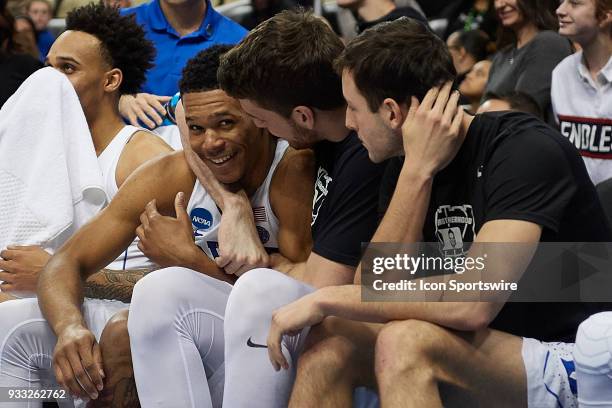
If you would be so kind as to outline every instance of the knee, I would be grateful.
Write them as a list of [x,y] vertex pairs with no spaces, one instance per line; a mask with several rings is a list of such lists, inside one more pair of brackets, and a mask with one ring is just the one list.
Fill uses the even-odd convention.
[[258,268],[249,271],[241,276],[235,283],[230,296],[234,298],[241,298],[246,296],[251,297],[257,297],[270,292],[269,291],[271,286],[277,277],[281,273],[271,269],[263,268]]
[[574,351],[574,355],[577,371],[594,374],[612,371],[612,312],[604,312],[593,315],[579,325]]
[[107,323],[101,335],[99,342],[103,357],[105,362],[114,359],[114,357],[124,357],[130,355],[130,344],[128,330],[128,310],[126,309],[115,314]]
[[136,319],[140,320],[145,313],[147,318],[154,317],[156,320],[168,314],[163,311],[173,310],[185,295],[185,291],[190,273],[197,273],[184,268],[172,267],[152,272],[141,279],[137,282],[134,288],[130,310],[130,320]]
[[258,268],[247,272],[238,279],[229,296],[226,312],[226,318],[231,320],[240,319],[246,323],[265,318],[267,322],[271,317],[272,311],[281,305],[289,302],[283,302],[282,297],[287,296],[287,290],[283,288],[284,281],[292,279],[279,272],[270,269],[262,268]]
[[409,320],[398,322],[393,322],[385,325],[378,335],[375,348],[375,373],[378,378],[383,377],[392,378],[412,370],[419,370],[424,374],[433,372],[434,361],[433,356],[438,343],[436,337],[439,328],[431,323],[415,320]]
[[328,318],[320,325],[313,328],[308,335],[304,350],[301,354],[298,361],[298,372],[304,372],[309,374],[315,372],[323,374],[335,374],[338,376],[346,376],[352,372],[352,362],[356,361],[355,354],[359,352],[358,346],[348,337],[335,333],[333,319]]

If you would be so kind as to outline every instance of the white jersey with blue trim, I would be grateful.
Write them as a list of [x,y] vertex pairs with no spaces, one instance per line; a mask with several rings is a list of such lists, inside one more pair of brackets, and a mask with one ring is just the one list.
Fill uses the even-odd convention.
[[[218,257],[218,229],[221,218],[221,214],[215,202],[200,183],[197,180],[187,206],[187,211],[190,217],[194,233],[195,243],[212,259]],[[278,250],[278,241],[279,223],[270,203],[270,184],[278,164],[284,155],[288,147],[288,142],[278,139],[274,158],[265,180],[250,199],[257,231],[261,241],[266,249]]]
[[[119,160],[124,148],[134,134],[139,131],[144,130],[134,126],[126,125],[119,132],[99,156],[98,159],[103,176],[104,182],[104,187],[107,197],[107,202],[111,201],[118,191],[118,187],[116,181],[116,171]],[[138,238],[136,238],[130,245],[117,259],[107,266],[107,269],[119,270],[130,269],[139,269],[156,267],[156,265],[137,248]]]

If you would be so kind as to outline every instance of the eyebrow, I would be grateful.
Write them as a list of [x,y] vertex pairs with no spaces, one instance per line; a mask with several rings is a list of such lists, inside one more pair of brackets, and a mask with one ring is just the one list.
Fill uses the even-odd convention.
[[76,65],[81,65],[78,61],[71,57],[65,56],[59,56],[58,55],[57,60],[61,60],[67,62],[71,62],[75,64]]
[[[219,111],[211,114],[207,115],[206,119],[216,119],[214,118],[229,116],[233,117],[237,116],[228,111]],[[188,121],[192,121],[196,119],[192,116],[186,116],[185,120]]]

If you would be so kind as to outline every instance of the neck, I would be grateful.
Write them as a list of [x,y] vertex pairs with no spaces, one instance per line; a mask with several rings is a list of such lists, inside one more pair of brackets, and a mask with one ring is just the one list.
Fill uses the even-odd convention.
[[118,99],[112,97],[113,101],[102,101],[94,112],[89,112],[86,116],[97,157],[102,153],[116,135],[125,125],[120,115],[118,108]]
[[462,121],[460,131],[460,135],[465,142],[465,138],[468,132],[468,130],[471,124],[475,117],[476,116],[474,116],[470,114],[464,114]]
[[595,40],[587,44],[580,44],[583,49],[583,56],[592,78],[595,79],[600,72],[608,62],[612,54],[612,40],[608,33],[599,33],[595,39]]
[[334,142],[338,142],[344,140],[349,133],[349,131],[345,125],[346,106],[344,104],[342,107],[329,111],[316,110],[317,117],[315,130],[320,140],[326,140]]
[[516,47],[521,48],[534,38],[538,34],[538,30],[536,26],[530,23],[528,23],[519,28],[515,32],[517,38],[517,42]]
[[256,156],[256,160],[253,165],[246,173],[239,183],[249,197],[252,196],[263,183],[268,173],[273,161],[276,149],[277,139],[272,137],[265,129],[261,129],[262,134],[258,140],[261,140],[260,147],[261,147],[260,154]]
[[387,0],[363,0],[356,10],[361,19],[367,22],[376,20],[388,14],[396,8],[395,4],[391,1]]
[[160,4],[162,11],[169,23],[177,32],[181,37],[198,30],[204,20],[207,10],[207,4],[205,0],[190,0],[180,4],[170,4],[164,0],[160,0]]
[[473,114],[475,114],[477,111],[480,105],[480,100],[481,99],[472,101],[471,105],[470,106],[470,112]]

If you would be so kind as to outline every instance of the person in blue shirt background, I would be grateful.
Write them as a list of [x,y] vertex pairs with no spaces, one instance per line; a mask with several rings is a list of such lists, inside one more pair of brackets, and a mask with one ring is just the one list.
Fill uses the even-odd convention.
[[48,24],[52,17],[52,7],[48,0],[31,0],[26,5],[26,13],[33,21],[36,31],[37,47],[38,45],[40,61],[44,62],[49,51],[55,39],[53,35],[48,29]]
[[151,129],[161,125],[165,111],[164,105],[178,90],[178,83],[183,68],[188,60],[202,50],[216,44],[236,44],[247,34],[246,29],[215,11],[209,0],[154,0],[136,7],[121,10],[121,14],[134,14],[137,22],[145,29],[147,39],[155,44],[157,52],[154,67],[148,71],[146,83],[137,95],[123,95],[118,106],[122,115],[130,124],[140,126],[139,121]]

